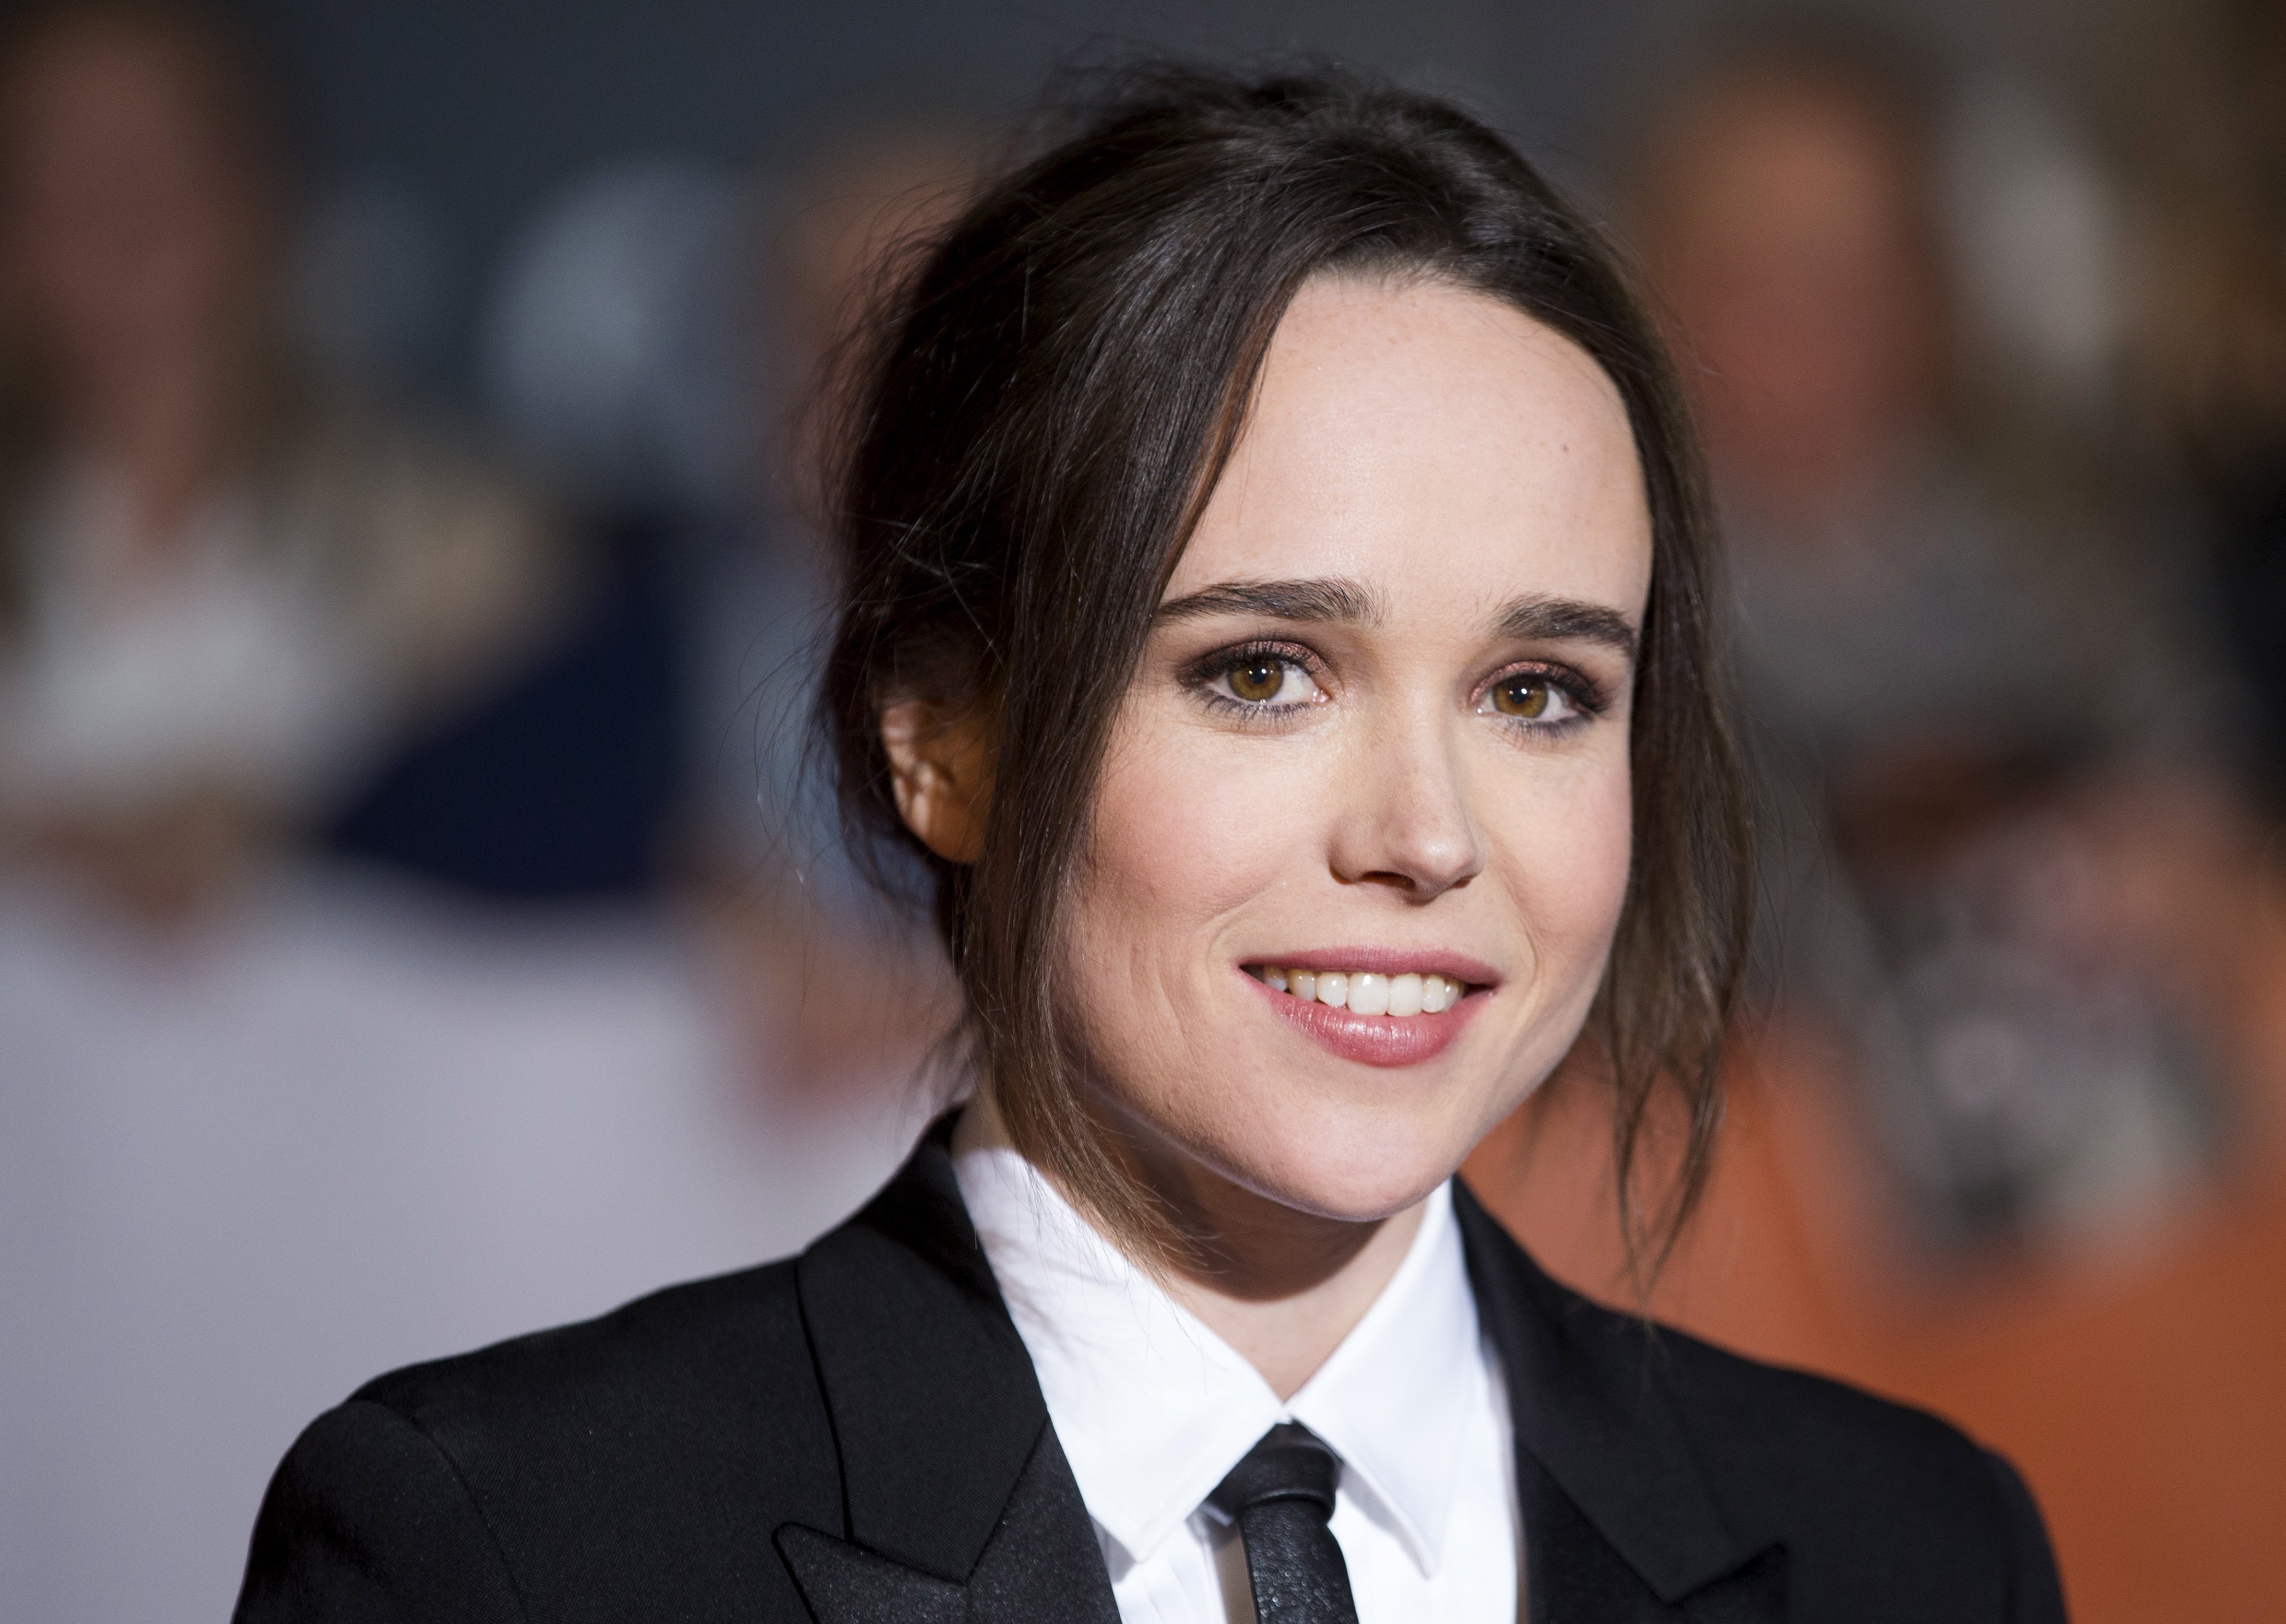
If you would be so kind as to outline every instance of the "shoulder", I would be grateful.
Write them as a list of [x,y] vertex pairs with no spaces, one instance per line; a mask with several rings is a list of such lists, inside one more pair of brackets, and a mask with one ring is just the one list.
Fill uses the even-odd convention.
[[2004,1597],[1997,1616],[2024,1621],[2064,1620],[2061,1587],[2043,1519],[2029,1490],[2008,1462],[1935,1414],[1819,1376],[1746,1359],[1664,1328],[1656,1334],[1687,1429],[1733,1520],[1786,1541],[1799,1594],[1849,1599],[1920,1596],[1947,1616],[1968,1617],[1972,1598]]
[[1943,1419],[1838,1381],[1742,1357],[1681,1331],[1601,1305],[1549,1278],[1472,1198],[1456,1202],[1471,1250],[1472,1283],[1509,1374],[1520,1438],[1596,1525],[1648,1573],[1707,1579],[1773,1548],[1782,1549],[1793,1616],[1820,1619],[2004,1619],[2041,1624],[2064,1617],[2046,1533],[2030,1494],[2009,1465]]
[[790,1261],[666,1288],[593,1320],[526,1335],[465,1354],[408,1367],[376,1378],[359,1389],[351,1400],[383,1406],[433,1431],[472,1426],[543,1432],[558,1426],[586,1427],[598,1411],[768,1407],[802,1385],[809,1367]]
[[[248,1620],[333,1615],[310,1596],[386,1598],[367,1609],[375,1617],[605,1619],[657,1612],[708,1619],[732,1582],[725,1569],[786,1520],[838,1519],[840,1487],[832,1438],[803,1328],[791,1262],[668,1289],[596,1319],[382,1376],[311,1425],[280,1467],[258,1519],[239,1618]],[[743,1576],[750,1609],[753,1585],[769,1575]],[[790,1591],[785,1617],[803,1616]]]
[[1667,1326],[1648,1327],[1604,1308],[1584,1309],[1612,1322],[1605,1334],[1641,1347],[1671,1394],[1702,1461],[1726,1487],[1726,1498],[1769,1506],[1796,1502],[1849,1506],[1864,1512],[1891,1505],[1900,1510],[1967,1501],[1991,1503],[1990,1455],[1953,1424],[1929,1412],[1817,1374],[1748,1359]]
[[[676,1517],[706,1516],[695,1507],[761,1477],[784,1484],[832,1473],[832,1442],[797,1298],[792,1262],[668,1288],[595,1320],[516,1338],[472,1353],[400,1370],[366,1384],[351,1402],[389,1411],[433,1440],[480,1500],[498,1487],[503,1505],[541,1524],[576,1525],[588,1510],[619,1516],[672,1483]],[[565,1469],[553,1477],[527,1470],[544,1462]]]
[[1478,1305],[1515,1376],[1565,1400],[1566,1410],[1583,1406],[1632,1434],[1680,1431],[1699,1468],[1727,1491],[1723,1498],[1786,1498],[1844,1486],[1874,1496],[1912,1497],[1989,1475],[1983,1452],[1956,1428],[1931,1414],[1824,1376],[1742,1357],[1675,1328],[1599,1303],[1549,1274],[1462,1185],[1454,1196]]
[[2060,1587],[2043,1521],[2030,1492],[2008,1462],[1938,1415],[1831,1378],[1741,1356],[1685,1333],[1605,1308],[1561,1288],[1573,1338],[1603,1344],[1610,1371],[1629,1364],[1663,1393],[1726,1520],[1743,1537],[1785,1546],[1794,1596],[1817,1617],[2000,1617],[2029,1621],[2064,1619]]
[[1957,1427],[1930,1412],[1817,1374],[1747,1358],[1664,1324],[1650,1324],[1583,1300],[1578,1313],[1604,1320],[1601,1334],[1617,1348],[1632,1344],[1677,1399],[1686,1427],[1703,1449],[1717,1458],[1727,1478],[1770,1476],[1772,1489],[1833,1478],[1872,1493],[1911,1497],[1982,1474],[1983,1452]]

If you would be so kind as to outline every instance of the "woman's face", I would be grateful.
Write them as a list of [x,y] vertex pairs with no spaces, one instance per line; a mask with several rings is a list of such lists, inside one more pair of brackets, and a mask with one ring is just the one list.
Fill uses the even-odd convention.
[[1649,192],[1654,206],[1641,225],[1653,274],[1684,340],[1709,363],[1699,371],[1700,415],[1719,480],[1761,505],[1812,512],[1849,499],[1928,414],[1942,360],[1941,302],[1918,218],[1916,171],[1910,148],[1873,107],[1834,88],[1749,80],[1715,102],[1675,138],[1668,171]]
[[0,240],[11,296],[35,343],[80,382],[101,387],[209,342],[259,292],[269,241],[264,195],[248,159],[226,135],[221,113],[181,44],[132,23],[99,20],[63,29],[18,67],[0,106]]
[[1278,329],[1244,436],[1165,592],[1139,674],[1117,721],[1072,913],[1068,981],[1060,991],[1100,1107],[1143,1141],[1147,1161],[1173,1156],[1297,1210],[1359,1220],[1400,1211],[1430,1192],[1556,1065],[1577,1036],[1596,989],[1626,892],[1630,855],[1629,722],[1635,649],[1651,576],[1650,523],[1631,429],[1614,386],[1582,351],[1510,306],[1436,281],[1325,280],[1305,288]]

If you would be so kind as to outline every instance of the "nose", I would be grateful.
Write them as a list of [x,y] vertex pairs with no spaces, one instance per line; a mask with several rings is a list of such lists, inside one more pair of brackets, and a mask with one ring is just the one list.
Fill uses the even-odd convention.
[[1330,859],[1336,878],[1344,882],[1387,886],[1414,903],[1424,902],[1466,884],[1486,866],[1485,840],[1471,808],[1470,779],[1452,725],[1413,713],[1376,732],[1345,773],[1344,806],[1337,821]]

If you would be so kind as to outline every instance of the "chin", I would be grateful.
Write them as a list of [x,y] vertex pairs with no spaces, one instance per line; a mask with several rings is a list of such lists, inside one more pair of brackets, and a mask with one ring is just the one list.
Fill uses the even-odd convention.
[[1409,1119],[1392,1122],[1380,1112],[1316,1112],[1273,1134],[1252,1139],[1233,1170],[1240,1182],[1289,1207],[1352,1223],[1376,1221],[1411,1208],[1452,1175],[1474,1146],[1475,1134]]

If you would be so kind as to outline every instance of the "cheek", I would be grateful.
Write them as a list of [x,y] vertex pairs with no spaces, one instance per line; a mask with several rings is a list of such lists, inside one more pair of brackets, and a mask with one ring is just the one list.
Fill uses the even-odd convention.
[[1150,992],[1174,997],[1183,984],[1215,973],[1215,925],[1273,883],[1292,847],[1273,816],[1276,806],[1290,801],[1294,785],[1258,782],[1262,764],[1244,753],[1218,752],[1182,737],[1154,737],[1139,727],[1115,745],[1107,760],[1092,820],[1089,855],[1073,910],[1076,974],[1085,985],[1086,1005],[1099,1021]]
[[1541,793],[1502,798],[1491,816],[1498,821],[1492,832],[1505,879],[1525,923],[1543,997],[1553,1004],[1585,1000],[1598,980],[1628,894],[1632,849],[1632,809],[1629,777],[1624,753],[1564,782],[1548,784]]

